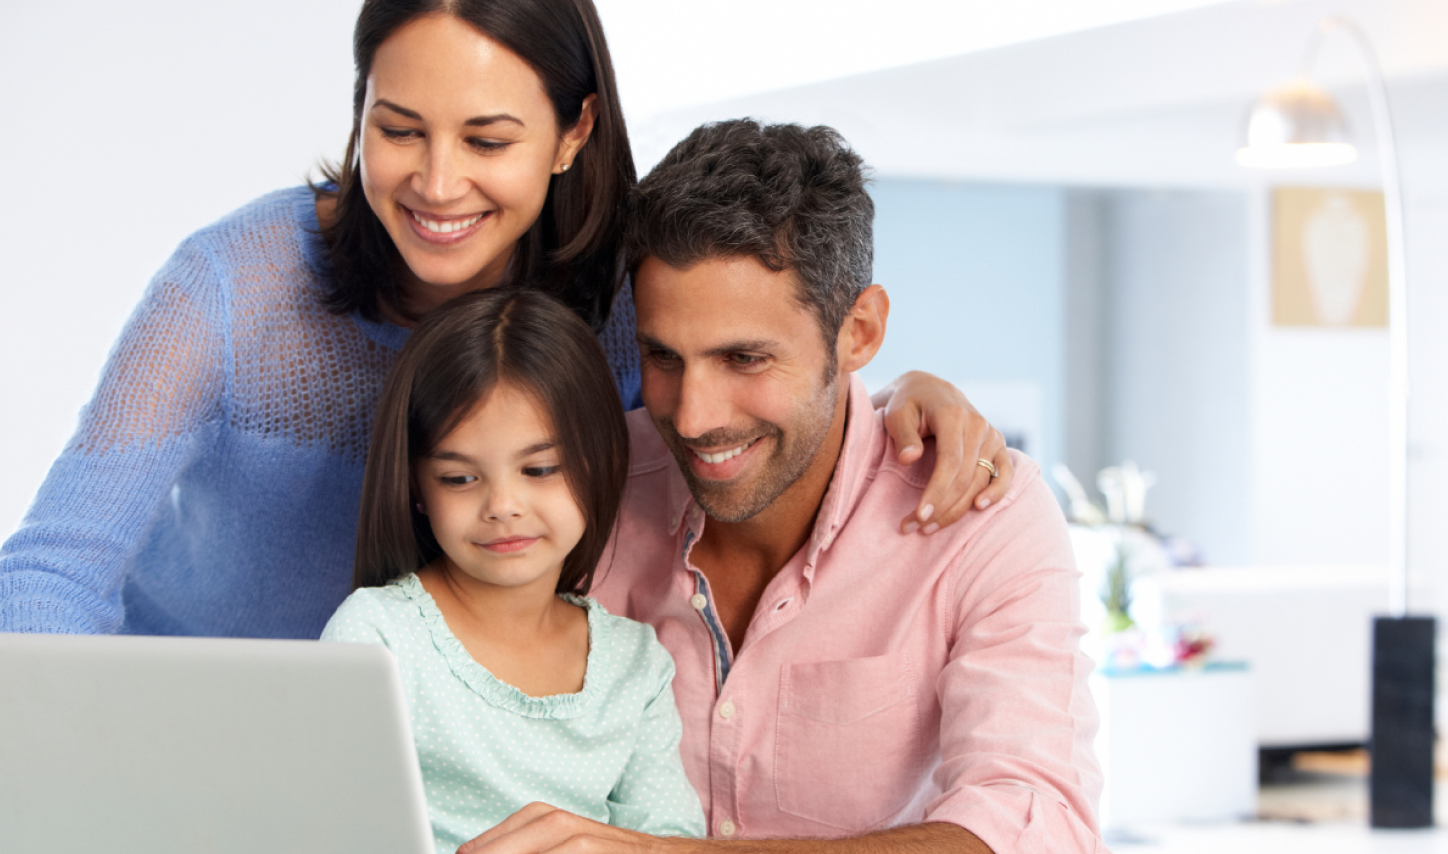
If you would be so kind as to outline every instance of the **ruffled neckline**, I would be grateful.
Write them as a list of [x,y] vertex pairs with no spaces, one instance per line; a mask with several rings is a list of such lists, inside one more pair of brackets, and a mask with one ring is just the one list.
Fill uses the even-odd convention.
[[499,679],[474,659],[450,629],[432,597],[423,586],[414,572],[390,582],[418,608],[432,643],[447,663],[451,671],[473,691],[497,708],[530,718],[559,720],[580,717],[591,707],[598,690],[596,676],[608,630],[607,613],[594,598],[569,594],[558,594],[566,601],[586,609],[589,634],[589,647],[582,690],[576,693],[534,697]]

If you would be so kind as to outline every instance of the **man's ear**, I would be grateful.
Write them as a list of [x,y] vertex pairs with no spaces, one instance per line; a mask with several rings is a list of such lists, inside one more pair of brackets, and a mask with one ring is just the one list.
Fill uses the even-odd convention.
[[855,372],[866,366],[873,358],[883,343],[889,311],[889,296],[880,284],[872,284],[859,295],[845,318],[837,338],[837,361],[841,372]]

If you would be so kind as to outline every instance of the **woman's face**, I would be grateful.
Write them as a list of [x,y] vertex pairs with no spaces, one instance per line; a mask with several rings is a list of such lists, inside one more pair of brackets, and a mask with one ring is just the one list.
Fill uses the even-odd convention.
[[516,241],[532,226],[543,206],[552,176],[570,165],[592,128],[592,96],[585,102],[583,115],[573,129],[561,132],[541,78],[520,57],[466,23],[448,15],[429,15],[407,23],[384,41],[377,50],[367,82],[360,137],[362,187],[369,204],[397,246],[412,275],[408,284],[409,308],[423,312],[462,293],[498,284]]

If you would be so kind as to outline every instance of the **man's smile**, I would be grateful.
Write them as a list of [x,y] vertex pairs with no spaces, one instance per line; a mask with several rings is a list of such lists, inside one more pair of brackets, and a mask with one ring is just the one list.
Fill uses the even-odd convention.
[[692,448],[689,449],[694,455],[704,462],[713,464],[722,463],[744,452],[759,440],[755,439],[728,449],[711,453]]

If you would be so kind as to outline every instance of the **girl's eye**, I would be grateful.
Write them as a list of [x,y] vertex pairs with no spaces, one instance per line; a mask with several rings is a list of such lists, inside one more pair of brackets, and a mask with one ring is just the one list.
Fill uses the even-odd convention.
[[476,476],[468,475],[450,475],[441,477],[443,483],[450,486],[460,486],[469,484],[477,480]]
[[539,479],[549,477],[558,473],[562,470],[560,465],[548,465],[546,466],[530,466],[523,469],[524,475],[531,478],[537,478]]

